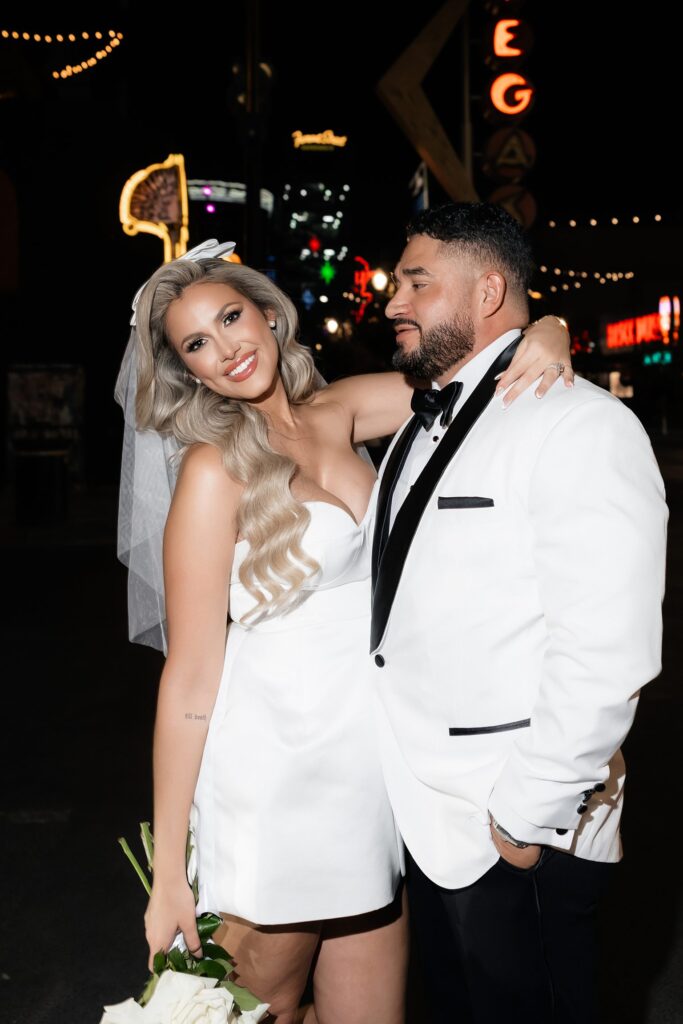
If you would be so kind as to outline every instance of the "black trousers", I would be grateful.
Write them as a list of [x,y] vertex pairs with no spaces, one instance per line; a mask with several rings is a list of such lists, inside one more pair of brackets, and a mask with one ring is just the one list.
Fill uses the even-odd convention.
[[407,882],[411,916],[425,983],[425,995],[432,1008],[431,1020],[445,1024],[591,1024],[597,1024],[595,980],[599,962],[595,930],[595,912],[599,900],[615,873],[615,865],[584,860],[543,846],[539,862],[531,869],[517,869],[502,859],[474,883],[458,890],[443,889],[426,877],[406,849]]

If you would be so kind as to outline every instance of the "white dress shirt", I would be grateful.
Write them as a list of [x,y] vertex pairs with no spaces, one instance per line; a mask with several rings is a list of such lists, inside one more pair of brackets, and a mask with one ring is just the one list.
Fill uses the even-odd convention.
[[[395,517],[409,491],[430,459],[432,454],[448,428],[440,425],[440,414],[428,430],[422,429],[414,440],[394,489],[391,504],[390,527],[393,527]],[[451,380],[461,382],[463,386],[454,409],[453,420],[457,417],[459,411],[494,361],[519,334],[523,330],[523,326],[508,331],[491,343],[460,368]],[[438,383],[432,381],[432,387],[440,390]],[[502,402],[503,395],[494,400]]]

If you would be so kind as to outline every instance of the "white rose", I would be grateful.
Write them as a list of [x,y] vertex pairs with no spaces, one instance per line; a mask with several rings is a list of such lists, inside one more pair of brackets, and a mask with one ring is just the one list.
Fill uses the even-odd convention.
[[256,1008],[250,1011],[243,1011],[239,1019],[239,1024],[258,1024],[268,1011],[270,1004],[259,1004]]
[[231,1024],[234,1018],[231,1012],[233,999],[229,992],[224,988],[205,989],[190,999],[178,1004],[171,1014],[170,1019],[170,1024]]
[[143,1008],[132,997],[121,1003],[104,1007],[104,1013],[99,1024],[139,1024],[145,1020]]
[[106,1007],[100,1024],[239,1024],[258,1024],[269,1009],[268,1004],[261,1004],[253,1010],[245,1012],[238,1019],[233,1011],[234,1003],[233,997],[225,988],[217,987],[217,979],[191,975],[167,970],[162,973],[151,998],[144,1008],[131,998],[120,1004]]
[[225,989],[215,989],[218,979],[180,973],[168,970],[162,973],[152,997],[144,1010],[144,1024],[229,1024],[233,998]]

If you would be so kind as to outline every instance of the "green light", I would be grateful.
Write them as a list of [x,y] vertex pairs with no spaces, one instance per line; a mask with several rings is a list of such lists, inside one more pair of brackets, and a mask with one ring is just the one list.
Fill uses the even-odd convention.
[[647,366],[652,365],[667,365],[671,364],[673,360],[672,353],[669,351],[656,351],[656,352],[648,354],[643,357],[643,365]]
[[320,272],[321,277],[328,286],[336,275],[336,271],[329,261],[325,261],[322,266]]

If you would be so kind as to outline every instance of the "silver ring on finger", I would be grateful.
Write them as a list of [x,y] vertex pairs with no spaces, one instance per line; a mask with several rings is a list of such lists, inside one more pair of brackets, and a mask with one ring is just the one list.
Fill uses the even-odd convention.
[[556,370],[558,376],[562,376],[564,373],[566,368],[564,363],[560,362],[553,362],[546,367],[547,370],[551,368]]

